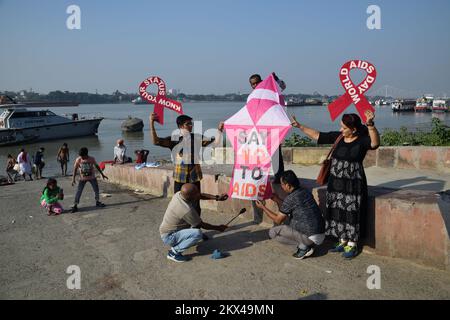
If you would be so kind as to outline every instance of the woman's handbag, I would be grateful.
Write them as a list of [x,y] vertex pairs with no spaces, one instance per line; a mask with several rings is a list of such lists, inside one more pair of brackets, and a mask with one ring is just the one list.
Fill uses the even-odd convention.
[[342,133],[336,140],[334,144],[330,150],[325,160],[323,161],[321,169],[317,178],[316,181],[319,185],[323,185],[327,184],[329,175],[330,174],[331,160],[331,156],[336,147],[339,142],[342,138],[343,138]]

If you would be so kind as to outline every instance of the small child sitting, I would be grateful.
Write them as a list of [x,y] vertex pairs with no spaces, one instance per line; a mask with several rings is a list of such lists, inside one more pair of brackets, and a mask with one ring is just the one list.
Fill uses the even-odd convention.
[[42,207],[47,209],[49,215],[53,214],[58,215],[62,213],[63,209],[61,205],[58,201],[64,198],[63,190],[57,186],[57,179],[49,178],[40,198],[41,204]]
[[135,150],[136,159],[136,163],[139,164],[146,163],[148,158],[149,150],[141,149],[143,150],[139,149],[141,150]]

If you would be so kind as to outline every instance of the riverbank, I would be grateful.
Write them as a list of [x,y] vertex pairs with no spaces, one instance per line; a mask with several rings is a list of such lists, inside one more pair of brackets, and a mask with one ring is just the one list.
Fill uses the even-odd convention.
[[[232,228],[221,234],[207,232],[213,238],[186,252],[194,259],[184,264],[177,264],[166,259],[167,248],[163,245],[159,237],[158,228],[169,200],[145,194],[140,194],[103,182],[99,183],[101,192],[111,197],[101,197],[107,206],[101,209],[93,207],[94,200],[91,188],[87,185],[80,206],[80,212],[53,217],[47,217],[38,206],[38,198],[42,188],[42,180],[1,187],[0,243],[2,254],[0,265],[0,298],[5,299],[234,299],[450,299],[450,273],[417,265],[404,260],[389,258],[363,253],[352,261],[345,261],[338,255],[326,253],[326,245],[312,257],[301,261],[291,258],[292,250],[268,239],[266,228],[239,217]],[[71,265],[78,265],[81,269],[81,290],[69,290],[66,286],[68,275],[65,270]],[[367,268],[373,265],[379,266],[381,271],[381,289],[369,290],[366,285],[368,275]],[[212,223],[222,223],[230,220],[232,214],[221,214],[205,209],[202,214],[205,220]],[[70,185],[70,178],[60,178],[59,182],[65,191],[64,207],[68,208],[73,200],[75,190]],[[220,260],[209,259],[215,248],[231,253],[230,257]]]
[[[33,143],[22,146],[0,147],[0,170],[6,162],[6,157],[9,153],[15,156],[19,153],[21,147],[25,147],[32,156],[42,145],[45,149],[44,157],[46,164],[43,174],[56,174],[60,172],[59,165],[55,159],[59,148],[64,142],[68,143],[71,154],[71,166],[80,147],[88,147],[90,155],[96,158],[98,162],[113,159],[113,149],[117,139],[124,139],[128,155],[133,156],[134,150],[145,148],[150,151],[149,160],[154,161],[160,159],[170,159],[170,150],[152,145],[150,134],[148,118],[154,108],[150,105],[116,104],[85,105],[81,104],[77,107],[64,107],[50,108],[50,110],[58,114],[68,114],[77,113],[80,117],[89,117],[100,116],[105,117],[98,129],[98,135],[89,137]],[[209,129],[216,128],[219,122],[229,118],[244,106],[239,102],[232,103],[223,102],[219,103],[183,103],[183,111],[195,120],[194,130],[198,133],[202,133],[208,136],[215,135]],[[386,128],[398,129],[404,125],[409,129],[419,127],[424,130],[431,127],[431,119],[438,116],[444,124],[450,122],[450,113],[436,115],[431,113],[423,113],[419,114],[411,113],[405,114],[393,113],[389,108],[380,107],[376,109],[376,121],[377,127],[382,133]],[[308,126],[325,132],[339,130],[339,121],[331,122],[327,107],[306,107],[296,108],[288,108],[288,114],[294,114],[299,121]],[[159,136],[164,137],[170,136],[176,128],[175,120],[178,114],[170,111],[165,111],[165,126],[155,125]],[[132,133],[121,132],[121,123],[130,116],[144,119],[144,132]],[[290,133],[300,133],[299,129],[292,129],[286,139],[289,139]]]

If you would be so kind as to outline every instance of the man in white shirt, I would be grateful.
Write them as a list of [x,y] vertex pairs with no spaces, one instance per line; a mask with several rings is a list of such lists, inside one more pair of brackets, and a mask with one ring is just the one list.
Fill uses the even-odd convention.
[[119,139],[118,141],[117,139],[117,144],[114,148],[114,162],[120,164],[122,164],[132,162],[132,160],[131,158],[126,156],[126,146],[124,145],[124,141],[123,139]]

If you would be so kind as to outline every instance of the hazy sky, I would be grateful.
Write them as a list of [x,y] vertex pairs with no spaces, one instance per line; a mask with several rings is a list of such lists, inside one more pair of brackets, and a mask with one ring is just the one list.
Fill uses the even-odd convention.
[[[43,93],[55,90],[82,91],[108,93],[117,90],[136,93],[140,82],[148,76],[156,74],[165,80],[169,88],[178,88],[187,93],[212,93],[249,92],[248,78],[251,73],[260,73],[264,76],[275,70],[288,85],[287,92],[339,94],[343,92],[338,79],[339,68],[346,61],[353,58],[367,59],[377,66],[378,77],[370,94],[387,84],[413,94],[429,93],[450,95],[450,0],[413,1],[409,0],[382,1],[378,0],[301,1],[297,0],[248,1],[228,0],[153,1],[49,0],[32,1],[12,0],[0,0],[0,36],[2,43],[0,54],[0,91],[28,89]],[[371,3],[381,7],[381,30],[369,30],[366,26],[367,8]],[[66,29],[67,6],[75,4],[81,7],[81,30]]]

